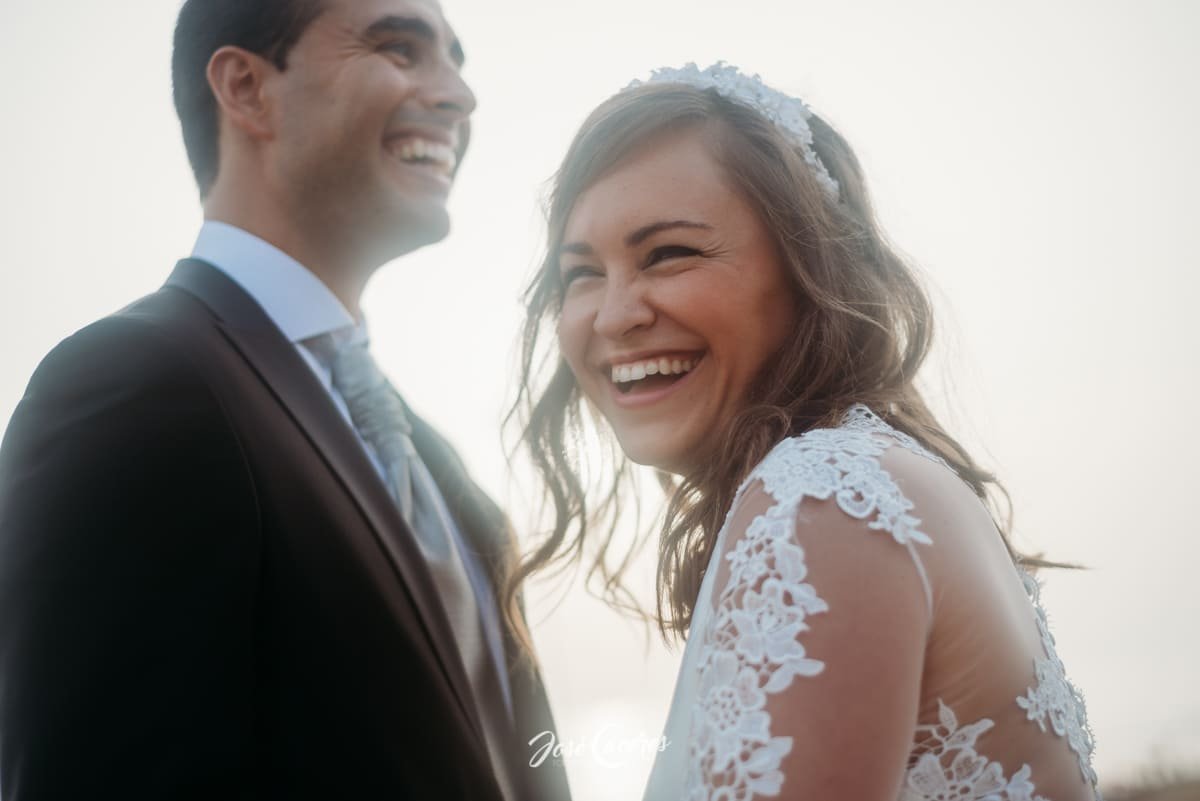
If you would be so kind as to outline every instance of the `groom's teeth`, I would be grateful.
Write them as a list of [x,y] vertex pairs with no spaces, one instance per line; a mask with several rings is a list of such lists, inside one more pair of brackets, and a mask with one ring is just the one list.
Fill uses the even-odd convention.
[[677,375],[686,373],[693,369],[696,361],[691,359],[684,360],[676,359],[670,359],[663,357],[621,365],[613,365],[611,369],[611,380],[615,383],[627,383],[640,380],[652,375]]
[[396,155],[403,161],[411,163],[428,163],[436,166],[448,173],[453,171],[457,164],[457,157],[453,148],[441,143],[415,138],[404,141],[395,150]]

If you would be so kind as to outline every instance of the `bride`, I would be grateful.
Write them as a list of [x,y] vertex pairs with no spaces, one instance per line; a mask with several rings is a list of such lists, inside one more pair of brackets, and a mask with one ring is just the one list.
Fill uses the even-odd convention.
[[[557,517],[553,534],[515,570],[509,596],[530,573],[589,554],[615,600],[622,572],[607,563],[629,461],[663,470],[669,498],[659,545],[658,616],[664,631],[687,639],[665,735],[670,743],[653,768],[646,799],[788,799],[1070,801],[1099,798],[1083,701],[1056,654],[1028,560],[1015,553],[986,501],[995,482],[934,418],[914,383],[932,337],[930,302],[874,222],[858,163],[846,142],[807,107],[722,63],[706,69],[661,70],[606,101],[583,123],[557,176],[550,205],[548,254],[529,292],[523,370],[524,439],[546,483]],[[602,416],[624,455],[593,491],[578,430],[589,410]],[[554,374],[539,382],[536,369],[549,325],[555,326]]]

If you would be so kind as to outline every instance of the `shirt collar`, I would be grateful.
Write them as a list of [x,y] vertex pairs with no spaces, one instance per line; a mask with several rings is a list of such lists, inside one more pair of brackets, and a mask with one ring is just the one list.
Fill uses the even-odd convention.
[[291,342],[296,343],[324,334],[349,329],[354,333],[345,333],[360,342],[367,339],[366,321],[357,322],[332,291],[314,274],[293,258],[264,240],[242,229],[223,222],[208,220],[202,226],[192,252],[192,257],[206,262],[220,270],[241,286],[260,306]]

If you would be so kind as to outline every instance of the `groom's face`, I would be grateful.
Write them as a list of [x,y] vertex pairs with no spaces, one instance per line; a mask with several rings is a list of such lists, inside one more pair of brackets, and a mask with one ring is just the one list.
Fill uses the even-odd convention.
[[288,68],[274,75],[272,92],[277,100],[277,138],[270,143],[267,156],[272,179],[278,181],[297,223],[317,228],[339,246],[369,251],[385,260],[446,236],[449,224],[445,203],[466,141],[468,117],[475,107],[475,98],[461,76],[463,50],[436,0],[325,0],[325,10],[308,28],[288,56]]

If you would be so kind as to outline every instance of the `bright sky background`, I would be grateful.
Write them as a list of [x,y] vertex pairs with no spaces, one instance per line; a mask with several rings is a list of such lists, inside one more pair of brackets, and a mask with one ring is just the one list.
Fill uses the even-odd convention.
[[[1016,0],[987,4],[942,0],[799,2],[680,0],[443,0],[468,52],[467,76],[479,98],[473,141],[452,201],[455,231],[446,242],[405,258],[378,274],[365,299],[377,355],[403,392],[458,445],[481,482],[522,516],[531,480],[506,468],[497,427],[512,390],[519,292],[541,248],[540,197],[578,123],[597,102],[655,66],[726,59],[802,96],[843,131],[862,159],[886,230],[928,277],[944,324],[932,385],[953,384],[950,424],[1006,482],[1016,502],[1019,545],[1092,566],[1088,572],[1046,574],[1045,600],[1068,672],[1087,694],[1102,779],[1123,779],[1152,764],[1200,766],[1199,604],[1195,575],[1200,558],[1200,520],[1191,508],[1200,438],[1192,405],[1197,391],[1200,183],[1199,3],[1183,0]],[[169,95],[169,42],[177,3],[161,0],[47,3],[4,1],[0,73],[6,108],[0,148],[7,156],[0,212],[0,425],[9,418],[37,361],[62,337],[158,286],[192,242],[201,218]],[[536,632],[563,739],[657,736],[665,718],[678,657],[576,590],[559,609],[535,602]],[[631,757],[614,769],[585,754],[569,763],[578,801],[638,798],[650,761]]]

